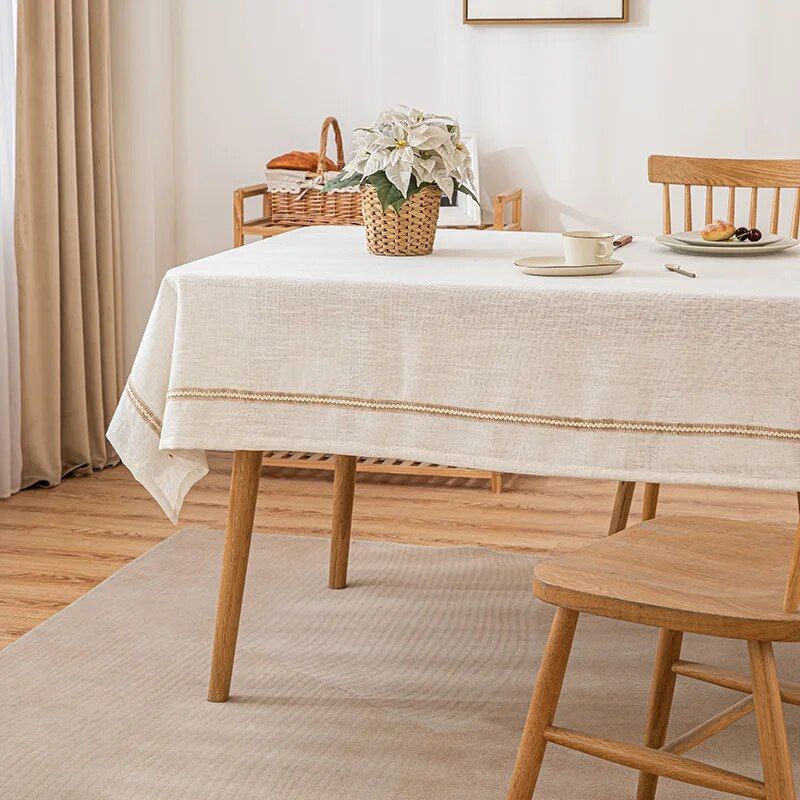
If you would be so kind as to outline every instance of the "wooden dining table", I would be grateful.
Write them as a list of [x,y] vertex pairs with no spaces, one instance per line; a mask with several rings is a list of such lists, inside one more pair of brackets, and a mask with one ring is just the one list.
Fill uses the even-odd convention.
[[[209,693],[211,701],[228,699],[263,449],[333,452],[337,456],[329,582],[335,589],[346,584],[356,456],[408,459],[507,472],[616,480],[800,490],[800,255],[795,249],[766,257],[677,256],[649,237],[637,237],[619,253],[625,265],[615,274],[592,277],[536,277],[520,273],[515,258],[560,253],[560,234],[439,231],[432,256],[384,259],[367,253],[361,228],[327,226],[300,230],[193,262],[166,273],[108,436],[124,463],[176,523],[184,496],[207,471],[206,450],[235,451]],[[696,279],[664,269],[667,262],[678,263]]]

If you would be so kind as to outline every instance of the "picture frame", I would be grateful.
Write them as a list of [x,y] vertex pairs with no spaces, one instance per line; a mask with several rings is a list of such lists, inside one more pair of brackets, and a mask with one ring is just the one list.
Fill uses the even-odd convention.
[[[443,194],[437,227],[479,227],[482,222],[481,207],[473,198],[462,192],[456,192],[455,205],[451,204]],[[478,154],[478,144],[476,136],[472,134],[462,134],[461,139],[472,157],[472,167],[475,179],[476,196],[480,197],[480,184]]]
[[463,0],[463,24],[480,25],[539,24],[568,23],[627,23],[629,19],[629,0]]

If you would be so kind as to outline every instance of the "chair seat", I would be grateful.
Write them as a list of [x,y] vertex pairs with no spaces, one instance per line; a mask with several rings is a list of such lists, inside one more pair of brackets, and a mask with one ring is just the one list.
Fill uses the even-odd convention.
[[775,641],[800,641],[800,615],[783,612],[783,599],[795,533],[791,528],[700,517],[662,517],[632,526],[622,532],[572,553],[547,560],[536,567],[534,574],[534,593],[543,601],[568,609],[664,628],[730,638]]

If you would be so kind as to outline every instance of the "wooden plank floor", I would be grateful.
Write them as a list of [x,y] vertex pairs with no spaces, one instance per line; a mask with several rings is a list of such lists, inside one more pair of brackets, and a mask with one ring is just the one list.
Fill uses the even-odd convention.
[[[0,648],[27,632],[176,530],[150,497],[122,466],[83,478],[70,478],[55,488],[26,490],[0,503]],[[605,534],[616,485],[608,482],[529,477],[508,477],[504,493],[492,496],[484,481],[475,480],[362,475],[357,480],[353,537],[433,545],[472,544],[542,554],[578,547]],[[256,530],[306,535],[328,535],[332,485],[331,474],[265,470],[255,524]],[[794,494],[696,487],[664,487],[660,513],[696,513],[794,524],[798,513]],[[230,458],[218,453],[210,458],[212,472],[188,495],[179,527],[199,526],[216,529],[224,528]],[[641,487],[637,487],[632,522],[641,505]],[[326,570],[320,573],[321,586],[326,582]]]

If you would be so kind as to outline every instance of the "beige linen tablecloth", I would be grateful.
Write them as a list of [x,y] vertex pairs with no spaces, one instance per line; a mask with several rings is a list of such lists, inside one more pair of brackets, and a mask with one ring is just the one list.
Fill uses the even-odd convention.
[[[513,264],[516,257],[560,252],[559,234],[440,231],[431,257],[380,258],[367,254],[361,227],[307,228],[213,256],[169,271],[164,278],[127,385],[107,435],[124,462],[175,522],[186,492],[206,471],[205,449],[303,450],[398,458],[521,473],[800,490],[800,256],[797,251],[761,258],[679,257],[651,241],[636,241],[618,252],[626,266],[610,277],[544,278],[522,275]],[[677,260],[699,276],[694,280],[665,271],[664,262]]]

